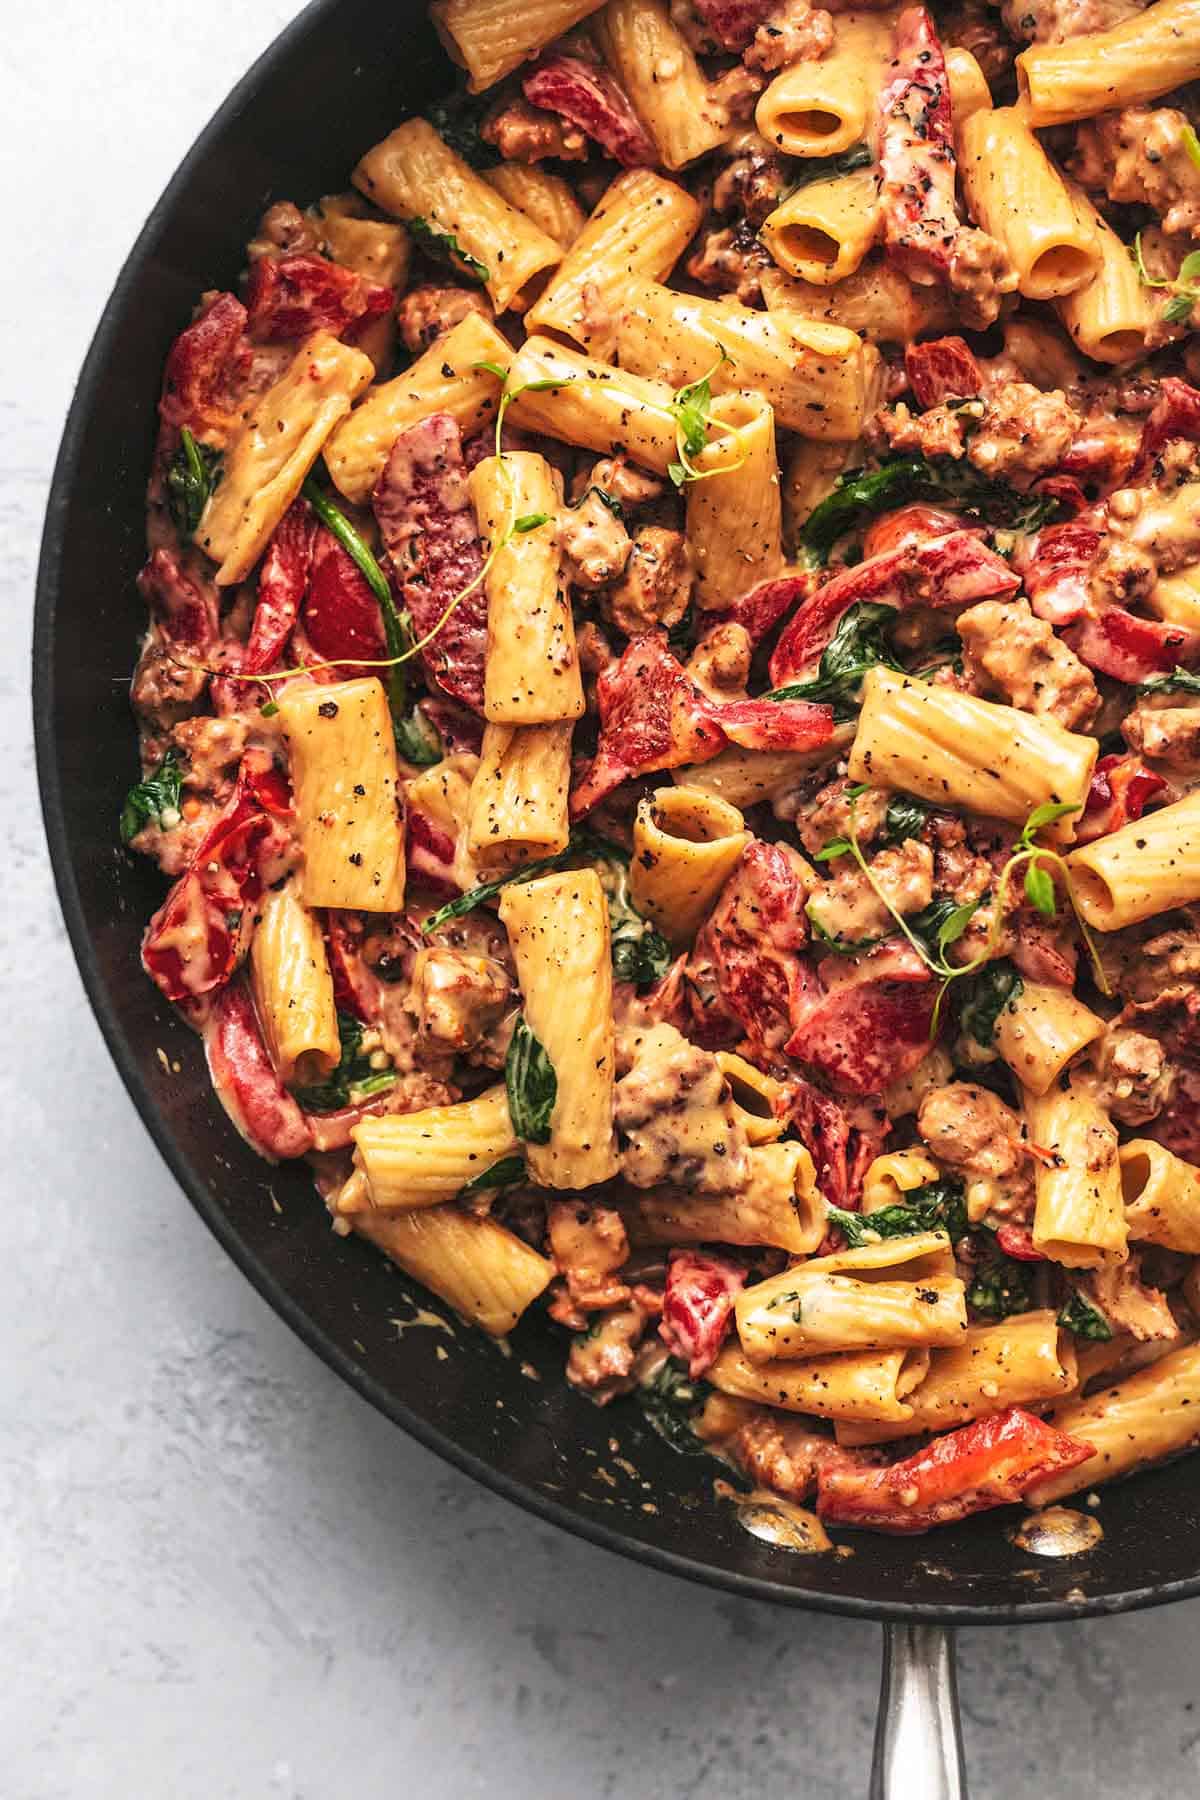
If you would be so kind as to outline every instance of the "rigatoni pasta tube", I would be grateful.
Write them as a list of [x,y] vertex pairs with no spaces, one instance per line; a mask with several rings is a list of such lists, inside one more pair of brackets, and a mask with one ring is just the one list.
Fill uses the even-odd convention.
[[386,913],[398,911],[403,904],[405,870],[403,832],[398,807],[398,774],[393,727],[382,682],[373,677],[324,685],[290,686],[278,697],[279,718],[288,743],[297,832],[304,855],[302,895],[305,904]]
[[1097,1268],[1127,1259],[1127,1234],[1116,1130],[1104,1109],[1081,1082],[1073,1082],[1040,1096],[1025,1094],[1024,1109],[1030,1140],[1047,1156],[1038,1158],[1035,1168],[1036,1203],[1032,1232],[1034,1247],[1052,1261],[1074,1268]]
[[869,168],[803,185],[769,215],[759,233],[775,262],[790,274],[823,287],[844,280],[859,267],[878,234],[879,205],[875,172]]
[[779,573],[783,567],[781,495],[773,410],[759,395],[746,391],[716,397],[710,409],[710,443],[691,460],[700,477],[687,485],[686,535],[695,571],[695,598],[700,609],[717,609]]
[[479,94],[521,66],[530,57],[597,10],[603,0],[535,0],[516,8],[510,0],[432,0],[429,11],[433,23],[450,57],[468,72],[470,92]]
[[1117,365],[1145,356],[1148,332],[1159,326],[1162,303],[1156,292],[1143,284],[1127,246],[1077,186],[1070,189],[1076,212],[1090,223],[1100,255],[1100,264],[1093,280],[1056,302],[1056,312],[1077,348],[1094,360]]
[[805,775],[845,749],[853,738],[853,725],[836,726],[833,737],[817,751],[762,751],[732,746],[707,763],[685,767],[674,772],[673,778],[678,784],[717,796],[740,809],[769,800],[793,786]]
[[513,349],[492,323],[473,311],[442,337],[402,374],[374,388],[325,444],[325,460],[331,478],[342,494],[356,504],[366,504],[400,433],[434,413],[447,413],[457,421],[465,437],[493,419],[499,402],[500,380],[484,363],[507,367]]
[[1106,1022],[1082,1003],[1071,990],[1050,984],[1024,981],[1020,989],[1001,1010],[995,1024],[994,1045],[1024,1088],[1038,1095],[1045,1094],[1076,1054],[1103,1033]]
[[1137,106],[1200,78],[1200,0],[1158,0],[1156,4],[1108,30],[1073,37],[1063,44],[1032,44],[1016,58],[1017,86],[1032,125],[1037,129],[1089,118],[1114,108]]
[[495,1337],[505,1337],[554,1276],[553,1264],[492,1218],[467,1214],[450,1205],[403,1213],[366,1212],[353,1215],[354,1228],[466,1320]]
[[1200,793],[1193,793],[1071,853],[1068,863],[1076,903],[1087,924],[1101,931],[1114,931],[1200,899]]
[[328,1074],[340,1062],[341,1050],[333,986],[321,927],[290,884],[265,896],[250,947],[251,985],[259,1021],[280,1080],[286,1085],[296,1081],[307,1085]]
[[217,563],[216,584],[223,587],[242,581],[252,570],[330,436],[375,373],[369,357],[322,330],[305,341],[279,380],[264,394],[258,397],[225,455],[221,480],[207,503],[195,534],[195,542]]
[[507,930],[523,998],[525,1024],[542,1046],[556,1075],[556,1095],[546,1144],[527,1143],[526,1152],[531,1177],[545,1187],[575,1189],[593,1185],[615,1175],[618,1165],[613,1118],[615,1073],[609,911],[603,887],[594,869],[550,875],[503,889],[499,917]]
[[976,57],[962,46],[947,46],[944,51],[954,124],[957,133],[976,112],[992,108],[992,98],[987,79]]
[[[509,385],[514,397],[508,416],[523,427],[607,456],[620,447],[639,465],[663,476],[677,455],[676,420],[672,411],[673,391],[664,382],[647,379],[580,354],[544,337],[530,336],[509,364]],[[550,389],[533,384],[556,383]]]
[[1135,1242],[1149,1242],[1189,1255],[1200,1256],[1200,1169],[1150,1139],[1136,1139],[1121,1145],[1119,1156],[1128,1236]]
[[965,1289],[955,1274],[950,1241],[945,1233],[933,1232],[888,1240],[798,1264],[741,1292],[734,1306],[737,1328],[744,1353],[756,1363],[839,1350],[872,1349],[957,1343],[966,1328]]
[[918,287],[890,264],[873,253],[860,268],[830,288],[794,277],[777,268],[765,268],[760,276],[763,295],[769,310],[789,310],[812,320],[838,325],[862,335],[869,343],[906,344],[925,333],[944,329],[954,324],[955,317],[944,286]]
[[743,388],[757,391],[773,408],[777,425],[809,437],[855,439],[881,399],[882,365],[878,352],[852,332],[780,310],[763,313],[734,302],[679,293],[648,280],[628,283],[616,335],[616,358],[622,367],[665,380],[674,389],[708,375],[713,394]]
[[754,119],[759,133],[786,156],[825,157],[847,150],[865,138],[890,44],[895,12],[883,13],[844,13],[837,17],[834,49],[820,59],[794,61],[774,78],[758,100]]
[[[398,297],[406,285],[412,252],[411,237],[402,225],[367,216],[366,204],[357,193],[324,196],[315,209],[325,251],[337,262],[372,281],[391,287]],[[394,310],[371,320],[356,333],[356,346],[369,356],[378,374],[390,364],[395,339],[396,323]]]
[[622,171],[605,191],[563,260],[525,317],[527,331],[561,333],[595,354],[606,355],[610,349],[625,282],[637,276],[661,281],[669,274],[699,226],[703,208],[687,190],[647,168]]
[[1039,806],[1052,801],[1076,808],[1048,826],[1043,835],[1053,841],[1070,842],[1087,796],[1098,749],[1096,739],[1069,732],[1052,721],[876,666],[865,677],[859,723],[849,761],[850,779],[914,794],[933,803],[1021,823]]
[[565,851],[569,841],[568,800],[572,722],[543,725],[515,726],[488,724],[485,729],[479,767],[471,787],[468,815],[468,850],[482,868],[504,867]]
[[1048,300],[1075,292],[1093,280],[1101,267],[1101,252],[1089,220],[1076,207],[1063,177],[1048,158],[1019,107],[979,110],[963,124],[959,137],[959,166],[971,216],[1003,246],[1017,272],[1019,291],[1029,299]]
[[1012,1406],[1029,1406],[1063,1397],[1076,1387],[1078,1379],[1074,1341],[1060,1326],[1052,1309],[1019,1313],[999,1324],[968,1327],[961,1345],[930,1351],[927,1375],[908,1395],[908,1424],[850,1425],[837,1431],[838,1442],[849,1445],[882,1442],[902,1435],[949,1430]]
[[1036,1507],[1093,1487],[1185,1449],[1200,1438],[1200,1344],[1175,1351],[1117,1384],[1087,1397],[1064,1402],[1047,1416],[1054,1428],[1093,1445],[1096,1454],[1070,1471],[1037,1484],[1022,1497]]
[[480,872],[470,848],[470,796],[480,760],[470,752],[457,752],[426,768],[405,783],[406,810],[410,813],[421,813],[453,842],[455,847],[451,871],[453,882],[465,893],[477,884]]
[[630,863],[631,896],[638,911],[655,923],[674,946],[689,945],[752,837],[739,810],[725,801],[696,789],[675,786],[662,788],[639,802],[633,830],[633,852]]
[[754,1365],[735,1346],[725,1348],[708,1371],[705,1379],[720,1392],[794,1412],[839,1420],[888,1423],[898,1436],[911,1429],[912,1408],[905,1397],[920,1383],[929,1366],[930,1352],[925,1348],[850,1353]]
[[781,1116],[789,1092],[786,1084],[760,1069],[735,1052],[717,1050],[714,1057],[726,1079],[735,1111],[743,1125],[749,1144],[753,1146],[778,1141],[786,1127],[786,1119]]
[[826,1233],[826,1206],[816,1187],[814,1166],[809,1151],[797,1142],[755,1145],[749,1152],[750,1175],[744,1187],[728,1194],[702,1194],[663,1186],[621,1196],[619,1207],[631,1240],[639,1244],[723,1243],[732,1245],[776,1247],[795,1255],[808,1255],[818,1247]]
[[367,1117],[352,1128],[356,1166],[366,1175],[366,1189],[342,1190],[337,1211],[353,1214],[371,1207],[388,1212],[440,1205],[454,1198],[472,1180],[516,1152],[519,1146],[511,1125],[505,1089],[500,1084],[469,1101],[402,1114]]
[[565,252],[576,241],[585,224],[585,216],[568,183],[538,166],[512,162],[503,162],[481,172],[481,178],[510,205],[527,217]]
[[884,1153],[872,1160],[863,1179],[862,1210],[865,1217],[874,1212],[902,1203],[906,1194],[940,1179],[940,1168],[921,1148]]
[[562,249],[525,214],[512,207],[441,139],[429,122],[416,117],[405,122],[362,158],[352,175],[353,183],[384,211],[407,221],[420,221],[422,228],[455,241],[456,252],[480,265],[487,272],[481,279],[497,311],[502,313],[535,275],[559,263]]
[[558,515],[562,500],[558,478],[545,458],[534,452],[516,451],[483,459],[471,473],[468,484],[485,553],[488,614],[484,709],[488,722],[519,725],[551,724],[581,716],[585,707],[571,605],[558,540]]
[[727,110],[715,99],[688,42],[673,21],[664,0],[609,0],[592,28],[609,65],[657,147],[662,162],[668,169],[679,169],[716,148],[732,134]]

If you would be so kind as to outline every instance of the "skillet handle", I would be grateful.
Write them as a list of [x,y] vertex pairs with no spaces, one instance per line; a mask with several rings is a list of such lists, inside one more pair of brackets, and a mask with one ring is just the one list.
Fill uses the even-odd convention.
[[888,1623],[884,1628],[884,1651],[869,1800],[968,1800],[956,1681],[954,1631],[934,1625]]

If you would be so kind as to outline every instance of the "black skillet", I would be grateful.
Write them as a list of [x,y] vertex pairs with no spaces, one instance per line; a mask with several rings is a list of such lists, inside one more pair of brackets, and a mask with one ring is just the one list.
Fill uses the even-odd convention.
[[162,890],[153,868],[118,849],[115,818],[135,767],[135,738],[124,692],[143,618],[133,579],[143,558],[143,495],[163,356],[203,288],[235,282],[249,229],[272,198],[307,199],[343,188],[357,156],[451,79],[418,0],[314,0],[247,75],[197,142],[150,217],[122,272],[88,355],[66,428],[50,498],[38,584],[33,672],[38,765],[49,843],[68,930],[95,1011],[125,1083],[163,1155],[201,1215],[263,1296],[348,1383],[426,1445],[512,1501],[610,1550],[737,1593],[885,1623],[888,1643],[872,1795],[948,1797],[965,1793],[953,1687],[952,1625],[1062,1620],[1127,1610],[1200,1594],[1200,1484],[1190,1461],[1156,1471],[1105,1492],[1102,1542],[1082,1559],[1046,1563],[1016,1549],[1005,1533],[1013,1515],[997,1513],[910,1543],[858,1534],[850,1557],[802,1556],[758,1542],[712,1494],[713,1464],[671,1451],[630,1406],[599,1411],[564,1387],[562,1341],[542,1322],[522,1326],[507,1357],[480,1336],[427,1328],[397,1333],[393,1319],[442,1310],[364,1245],[335,1238],[302,1170],[270,1170],[245,1148],[212,1100],[198,1045],[138,969],[139,935]]

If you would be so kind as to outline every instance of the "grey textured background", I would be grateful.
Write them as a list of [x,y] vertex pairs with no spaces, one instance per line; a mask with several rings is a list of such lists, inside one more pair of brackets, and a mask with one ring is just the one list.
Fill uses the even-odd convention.
[[[0,1692],[0,1796],[7,1800],[157,1797],[390,1800],[409,1782],[431,1800],[542,1795],[854,1797],[864,1791],[878,1666],[874,1629],[735,1601],[656,1576],[547,1530],[442,1466],[353,1397],[288,1333],[217,1250],[161,1166],[113,1073],[83,998],[52,894],[35,793],[28,716],[28,625],[41,511],[61,421],[95,320],[135,230],[197,129],[293,9],[279,0],[174,5],[63,0],[7,10],[1,39],[0,176],[7,230],[0,271],[0,555],[5,627],[0,675],[0,795],[9,872],[0,915],[0,976],[7,1029],[0,1041],[0,1129],[9,1145],[6,1249],[0,1266],[0,1579],[5,1675]],[[965,1634],[962,1681],[975,1800],[1132,1795],[1161,1800],[1195,1791],[1200,1770],[1194,1607],[1087,1625]]]

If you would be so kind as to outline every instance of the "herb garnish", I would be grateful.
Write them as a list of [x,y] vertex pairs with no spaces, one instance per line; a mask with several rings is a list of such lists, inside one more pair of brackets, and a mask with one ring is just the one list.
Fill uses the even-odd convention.
[[1154,677],[1135,685],[1135,691],[1143,694],[1160,692],[1179,691],[1200,694],[1200,674],[1178,667],[1169,674]]
[[907,1192],[901,1202],[866,1214],[828,1206],[827,1221],[842,1231],[850,1248],[860,1248],[864,1243],[933,1231],[945,1231],[953,1243],[967,1234],[968,1225],[962,1181],[948,1179],[926,1184]]
[[490,278],[490,271],[486,265],[466,252],[459,243],[455,234],[440,231],[425,218],[417,216],[403,222],[421,250],[432,259],[447,263],[465,278],[480,286],[486,285]]
[[673,1449],[684,1454],[704,1453],[705,1446],[692,1429],[692,1423],[713,1390],[705,1381],[692,1379],[683,1364],[673,1358],[667,1358],[651,1377],[638,1388],[636,1397],[648,1421]]
[[1103,1314],[1077,1291],[1073,1291],[1057,1315],[1057,1323],[1078,1337],[1095,1342],[1107,1342],[1113,1338],[1112,1328]]
[[[1136,267],[1140,283],[1147,288],[1167,291],[1168,297],[1159,316],[1164,324],[1191,323],[1196,302],[1200,299],[1200,288],[1196,285],[1200,277],[1200,251],[1193,251],[1183,258],[1176,276],[1168,279],[1151,278],[1145,264],[1142,248],[1142,234],[1139,230],[1129,251]],[[1184,141],[1189,157],[1200,167],[1200,145],[1191,126],[1184,126]]]
[[995,1030],[1001,1012],[1023,992],[1024,984],[1016,969],[1007,961],[991,962],[964,983],[964,992],[959,1007],[959,1020],[962,1031],[983,1048],[990,1048],[994,1042]]
[[847,608],[821,657],[817,674],[808,680],[786,684],[763,697],[778,701],[803,700],[833,704],[837,719],[854,716],[860,684],[869,669],[881,664],[894,669],[900,668],[890,639],[900,616],[896,608],[877,602],[858,602]]
[[525,1180],[527,1172],[524,1159],[517,1154],[502,1159],[483,1172],[471,1178],[460,1191],[467,1194],[517,1185]]
[[1004,483],[979,476],[969,464],[956,463],[947,458],[934,461],[918,455],[889,461],[874,470],[854,469],[842,474],[832,492],[812,510],[798,537],[798,557],[812,566],[824,566],[837,539],[865,520],[917,499],[941,499],[970,511],[987,522],[1030,533],[1058,514],[1058,501],[1016,492]]

